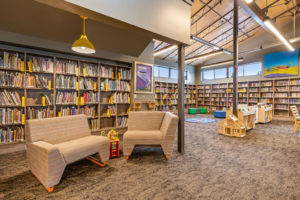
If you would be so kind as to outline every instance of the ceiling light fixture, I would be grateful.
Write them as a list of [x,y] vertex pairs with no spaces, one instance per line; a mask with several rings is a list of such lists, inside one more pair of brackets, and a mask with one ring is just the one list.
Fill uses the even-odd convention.
[[[215,63],[202,66],[201,65],[201,69],[209,68],[214,67],[220,66],[228,64],[233,64],[234,60],[230,60],[226,61]],[[238,61],[239,62],[243,62],[243,58],[239,58]]]
[[246,3],[249,4],[253,2],[253,0],[245,0]]
[[203,59],[213,56],[218,55],[223,53],[223,51],[221,50],[217,51],[214,51],[209,53],[203,54],[196,56],[185,59],[185,62],[191,62],[199,59]]
[[93,45],[88,39],[85,33],[85,20],[89,18],[82,16],[80,16],[83,20],[83,32],[79,39],[74,42],[72,46],[72,50],[79,53],[86,54],[92,54],[96,52],[94,47]]
[[154,51],[154,56],[156,56],[164,53],[173,49],[177,48],[177,45],[170,45],[165,47],[164,47],[160,49],[155,52]]
[[291,46],[291,45],[284,37],[277,29],[272,23],[270,20],[271,19],[266,19],[264,22],[264,23],[269,30],[289,49],[289,51],[293,51],[295,50],[294,47]]
[[227,54],[232,55],[232,52],[229,51],[225,49],[223,49],[212,43],[207,41],[195,36],[191,35],[190,38],[195,41],[199,42],[203,44],[213,48],[215,50],[222,50],[223,52]]

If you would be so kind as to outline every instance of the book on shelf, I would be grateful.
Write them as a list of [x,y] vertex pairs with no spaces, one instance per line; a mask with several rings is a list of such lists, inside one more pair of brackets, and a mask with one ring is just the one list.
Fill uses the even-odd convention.
[[14,108],[0,108],[0,125],[9,125],[18,124],[22,124],[22,114],[24,113],[22,109]]
[[77,104],[78,99],[77,96],[77,92],[58,92],[56,98],[56,104],[66,104],[64,105],[73,104]]
[[127,119],[129,118],[125,117],[118,117],[117,122],[118,127],[126,127],[127,125]]
[[78,62],[76,61],[69,61],[61,60],[57,60],[56,63],[56,73],[60,74],[77,75],[78,75]]
[[0,68],[7,69],[17,70],[24,71],[24,62],[21,57],[20,57],[18,53],[11,53],[4,51],[3,54],[3,56],[0,56]]
[[76,77],[74,76],[70,76],[58,75],[56,78],[56,88],[59,89],[76,89]]
[[74,106],[70,107],[61,107],[59,113],[60,116],[67,116],[76,115],[80,113],[76,107]]
[[288,83],[290,83],[286,80],[279,80],[281,81],[276,81],[275,84],[275,86],[288,86]]
[[42,72],[53,73],[53,62],[51,58],[39,57],[34,57],[28,56],[27,67],[28,71],[31,72]]
[[43,106],[48,105],[52,105],[53,99],[53,94],[50,94],[50,98],[47,94],[44,93],[42,93],[40,94],[42,101],[41,99],[42,103]]
[[98,126],[99,122],[98,124],[99,120],[100,119],[93,119],[89,121],[90,129],[93,130],[98,130],[99,128]]
[[115,105],[109,105],[108,104],[107,109],[106,113],[107,111],[106,115],[109,117],[113,115],[116,115],[116,109]]
[[13,143],[17,142],[24,141],[24,128],[22,127],[8,127],[6,128],[0,128],[0,143],[2,144]]
[[46,77],[37,75],[34,75],[26,74],[25,83],[26,81],[26,87],[29,88],[34,88],[45,89],[49,89],[48,86],[48,81],[49,81]]
[[90,118],[95,118],[96,116],[96,106],[85,106],[80,108],[79,109],[79,113],[82,114],[86,115]]
[[10,91],[4,90],[0,92],[0,105],[3,106],[18,106],[18,105],[20,106],[22,102],[21,103],[21,99],[19,93],[16,91]]
[[23,78],[24,74],[19,72],[14,72],[0,71],[0,86],[5,87],[16,87],[20,88],[24,86],[23,83]]
[[80,78],[79,82],[79,86],[80,90],[92,90],[97,91],[97,81],[94,80],[90,78]]
[[108,67],[102,66],[100,68],[100,76],[104,78],[114,78],[114,72],[112,67]]
[[300,85],[300,79],[296,79],[298,80],[290,80],[290,83],[288,84],[293,85]]
[[34,119],[41,119],[54,117],[54,111],[49,108],[50,107],[46,108],[41,108],[37,109],[32,107],[27,107],[26,112],[26,118],[27,120]]
[[[100,97],[98,92],[94,92],[88,91],[89,92],[84,92],[81,97],[81,99],[82,99],[83,99],[84,104],[99,103],[99,101]],[[81,105],[82,104],[82,100],[81,101]]]
[[107,80],[101,81],[100,88],[103,91],[112,91],[116,90],[121,91],[125,91],[130,92],[130,86],[129,82],[125,81],[117,80],[109,80],[105,79]]
[[118,70],[118,76],[117,74],[118,78],[119,79],[125,79],[130,80],[131,78],[131,70],[121,68],[119,69]]
[[87,76],[98,77],[100,72],[99,68],[97,64],[93,64],[83,63],[81,67],[80,74],[82,76]]

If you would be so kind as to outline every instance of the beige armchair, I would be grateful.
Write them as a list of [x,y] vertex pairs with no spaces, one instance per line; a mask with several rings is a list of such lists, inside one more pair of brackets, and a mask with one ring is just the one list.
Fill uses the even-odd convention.
[[26,130],[25,132],[26,136],[27,158],[30,170],[49,192],[52,192],[54,188],[53,186],[58,184],[61,178],[67,164],[69,164],[84,158],[93,154],[98,154],[100,160],[103,164],[89,158],[88,159],[100,165],[104,166],[106,161],[109,160],[109,155],[110,143],[108,138],[100,136],[92,136],[88,124],[87,117],[83,115],[74,115],[76,116],[60,117],[44,119],[28,120],[26,122]]
[[136,145],[160,145],[165,155],[166,159],[169,159],[173,149],[173,145],[175,138],[175,134],[177,130],[178,122],[178,117],[170,112],[162,112],[148,111],[144,112],[130,112],[128,122],[128,131],[124,133],[123,140],[123,150],[124,156],[128,159]]

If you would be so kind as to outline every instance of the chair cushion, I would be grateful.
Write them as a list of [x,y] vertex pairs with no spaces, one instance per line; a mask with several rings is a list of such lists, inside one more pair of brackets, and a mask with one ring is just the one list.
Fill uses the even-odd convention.
[[[71,163],[86,157],[87,156],[97,153],[101,151],[105,151],[105,150],[109,151],[109,145],[110,141],[107,137],[99,136],[86,136],[88,137],[84,137],[77,139],[61,143],[54,145],[55,146],[59,149],[63,156],[67,164]],[[108,147],[108,149],[102,149],[105,148]]]
[[136,130],[138,131],[129,131],[125,132],[123,137],[124,143],[128,141],[134,141],[135,144],[160,144],[160,141],[161,143],[163,137],[162,136],[162,132],[158,130],[148,131],[142,131]]

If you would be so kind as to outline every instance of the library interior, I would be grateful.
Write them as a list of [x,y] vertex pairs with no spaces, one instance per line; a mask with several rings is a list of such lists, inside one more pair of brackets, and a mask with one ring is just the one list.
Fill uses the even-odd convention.
[[2,0],[0,4],[0,199],[10,200],[29,199],[187,199],[295,200],[300,198],[300,86],[299,61],[300,35],[300,0],[294,0],[75,0]]

